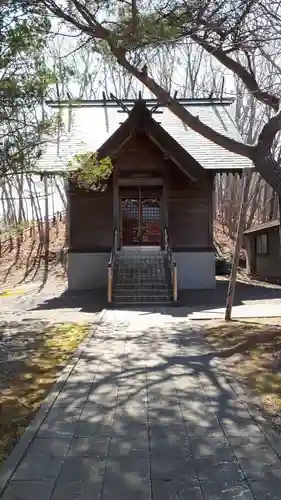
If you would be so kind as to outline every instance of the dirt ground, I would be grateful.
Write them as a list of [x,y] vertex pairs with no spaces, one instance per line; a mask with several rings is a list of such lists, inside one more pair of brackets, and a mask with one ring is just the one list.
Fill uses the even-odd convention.
[[2,245],[0,261],[0,290],[24,283],[31,283],[39,281],[45,284],[51,275],[64,280],[66,275],[66,257],[65,224],[62,220],[57,226],[51,226],[50,231],[50,238],[48,252],[48,258],[46,258],[46,249],[45,245],[39,243],[38,234],[34,239],[29,237],[29,233],[25,233],[22,241],[13,239],[13,248],[11,251],[8,245]]

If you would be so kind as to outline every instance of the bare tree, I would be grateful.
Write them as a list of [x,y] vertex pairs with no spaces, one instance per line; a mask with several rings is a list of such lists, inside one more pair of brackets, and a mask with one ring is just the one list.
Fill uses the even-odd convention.
[[[51,13],[63,20],[89,41],[93,49],[115,57],[118,63],[145,86],[178,117],[191,128],[206,138],[230,151],[248,158],[252,161],[260,174],[280,196],[281,192],[281,170],[272,151],[273,142],[281,126],[281,112],[279,108],[279,99],[280,85],[276,84],[273,88],[268,88],[258,77],[253,64],[253,54],[259,54],[260,59],[265,57],[259,48],[268,53],[269,40],[279,40],[281,24],[279,1],[273,1],[270,8],[267,0],[234,0],[230,2],[226,0],[216,0],[195,2],[177,1],[165,2],[158,0],[151,2],[148,14],[146,2],[138,1],[138,17],[139,21],[132,32],[132,14],[126,12],[121,17],[118,8],[122,2],[107,2],[106,6],[98,0],[94,1],[70,0],[71,12],[64,9],[58,0],[41,0]],[[242,82],[249,93],[264,106],[272,109],[273,114],[263,125],[255,144],[248,144],[230,138],[218,132],[194,116],[175,99],[150,75],[135,64],[136,54],[146,56],[149,50],[164,45],[182,46],[187,39],[201,47]]]

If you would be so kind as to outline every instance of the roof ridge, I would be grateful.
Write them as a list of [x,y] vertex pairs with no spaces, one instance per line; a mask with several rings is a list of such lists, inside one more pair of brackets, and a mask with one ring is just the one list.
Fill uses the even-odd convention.
[[[109,99],[105,101],[102,99],[89,100],[77,99],[71,100],[46,100],[46,105],[53,107],[109,107],[120,108],[120,104],[113,99]],[[224,106],[232,104],[235,100],[235,98],[220,98],[216,99],[212,98],[177,98],[177,101],[181,104],[192,105],[213,106],[213,105],[220,106]],[[167,107],[166,105],[159,103],[159,100],[154,98],[147,99],[143,99],[144,104],[153,106],[154,105],[159,104],[159,107]],[[122,99],[121,102],[127,105],[134,106],[140,99]]]

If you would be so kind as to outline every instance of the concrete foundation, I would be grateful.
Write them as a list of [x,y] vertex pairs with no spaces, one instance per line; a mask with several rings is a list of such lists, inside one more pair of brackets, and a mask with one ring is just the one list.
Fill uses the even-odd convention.
[[[107,287],[107,268],[109,257],[109,253],[69,253],[68,258],[68,286],[69,290],[76,290],[99,289]],[[215,261],[214,252],[172,252],[177,264],[178,278],[178,289],[210,289],[215,288]]]
[[215,257],[214,252],[173,252],[173,255],[177,264],[178,280],[178,288],[183,290],[194,289],[212,289],[216,287],[215,272]]
[[68,258],[68,290],[76,290],[99,289],[107,287],[107,268],[110,255],[109,253],[69,253]]

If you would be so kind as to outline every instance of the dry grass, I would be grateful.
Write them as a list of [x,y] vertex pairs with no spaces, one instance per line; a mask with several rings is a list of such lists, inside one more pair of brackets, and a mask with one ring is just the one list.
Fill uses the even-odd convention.
[[40,405],[54,383],[60,371],[66,364],[71,355],[87,334],[89,329],[86,324],[69,324],[50,326],[45,322],[26,322],[16,323],[6,324],[0,326],[0,346],[1,350],[0,365],[0,463],[8,455],[24,430],[34,416]]
[[219,356],[223,357],[226,370],[231,370],[239,379],[243,383],[253,390],[258,394],[264,408],[273,417],[280,429],[281,417],[281,322],[280,318],[266,318],[262,319],[249,319],[241,321],[223,322],[225,321],[212,321],[202,327],[207,339]]

